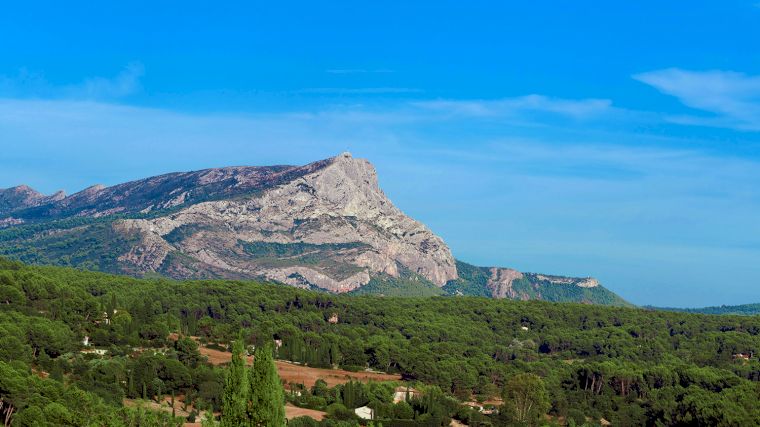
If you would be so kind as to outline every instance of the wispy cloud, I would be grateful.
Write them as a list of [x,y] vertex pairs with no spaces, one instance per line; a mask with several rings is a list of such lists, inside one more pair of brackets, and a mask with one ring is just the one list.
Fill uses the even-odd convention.
[[357,74],[372,73],[379,74],[394,73],[394,70],[386,69],[328,69],[324,71],[329,74]]
[[71,86],[66,89],[72,97],[83,97],[89,99],[116,98],[126,96],[134,93],[140,89],[140,80],[144,73],[144,66],[140,63],[130,63],[119,74],[112,78],[95,77],[86,79],[82,84]]
[[481,117],[494,117],[514,115],[523,112],[537,112],[550,113],[580,119],[588,118],[600,115],[609,111],[612,107],[612,101],[605,99],[570,99],[552,98],[541,95],[532,94],[525,96],[492,100],[439,100],[415,102],[414,106],[434,111],[455,115]]
[[635,74],[633,78],[654,87],[663,93],[675,97],[686,106],[714,114],[707,117],[703,116],[687,115],[669,117],[669,120],[679,123],[723,127],[745,130],[760,130],[760,76],[753,76],[738,72],[717,70],[707,71],[692,71],[674,68]]
[[42,73],[33,72],[23,68],[14,76],[0,75],[0,96],[11,98],[32,98],[98,100],[106,100],[119,98],[134,94],[141,89],[140,79],[144,76],[144,66],[137,61],[129,64],[114,77],[90,77],[79,83],[60,85],[51,84]]
[[393,87],[377,87],[355,88],[325,87],[321,87],[319,88],[307,88],[295,91],[295,93],[312,94],[334,94],[361,95],[384,94],[398,94],[419,93],[423,90],[413,88]]
[[15,97],[27,94],[48,91],[50,86],[42,74],[31,71],[26,68],[20,68],[15,76],[0,75],[0,95],[8,97]]

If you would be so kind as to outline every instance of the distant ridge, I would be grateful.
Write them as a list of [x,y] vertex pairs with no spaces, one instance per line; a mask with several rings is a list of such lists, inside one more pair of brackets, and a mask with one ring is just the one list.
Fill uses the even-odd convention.
[[62,190],[51,195],[47,196],[40,193],[25,184],[6,189],[0,189],[0,216],[18,210],[47,204],[59,201],[65,198],[65,194]]

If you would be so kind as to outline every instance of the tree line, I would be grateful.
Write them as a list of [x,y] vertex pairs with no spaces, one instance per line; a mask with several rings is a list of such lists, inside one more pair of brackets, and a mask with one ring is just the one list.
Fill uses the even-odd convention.
[[[123,398],[158,400],[158,395],[181,395],[196,410],[223,410],[227,370],[202,362],[194,339],[168,340],[169,332],[198,337],[204,345],[223,345],[237,340],[257,348],[279,341],[274,357],[323,368],[370,369],[399,374],[407,381],[433,386],[457,402],[484,401],[503,395],[520,374],[539,381],[537,400],[549,420],[566,420],[577,425],[605,419],[616,425],[760,425],[760,411],[755,404],[760,395],[759,380],[760,318],[752,316],[713,316],[618,307],[496,300],[472,297],[386,298],[375,296],[340,296],[262,283],[213,280],[179,282],[165,279],[138,279],[64,268],[31,266],[0,260],[0,330],[5,344],[0,347],[0,360],[12,381],[0,380],[1,415],[19,425],[27,416],[59,425],[60,406],[67,410],[73,426],[78,424],[77,414],[97,411],[125,425],[140,411],[122,407]],[[506,408],[482,422],[508,426],[527,411]],[[85,336],[92,346],[108,350],[108,358],[80,352]],[[83,410],[65,397],[72,389],[88,395],[77,403],[93,405]],[[39,382],[44,391],[31,394]],[[458,411],[446,411],[449,418]]]

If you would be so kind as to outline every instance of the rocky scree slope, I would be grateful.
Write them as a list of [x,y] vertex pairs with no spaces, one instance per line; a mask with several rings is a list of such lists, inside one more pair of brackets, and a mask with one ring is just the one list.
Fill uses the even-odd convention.
[[456,261],[443,241],[423,224],[404,215],[380,190],[375,169],[368,161],[345,154],[303,166],[231,167],[162,175],[109,187],[95,186],[66,197],[61,192],[46,197],[25,186],[0,191],[0,253],[28,262],[74,266],[140,276],[158,274],[180,279],[197,278],[264,279],[294,286],[340,292],[399,294],[427,294],[480,295],[499,298],[566,300],[611,303],[623,301],[593,280],[525,274],[509,269],[476,267]]

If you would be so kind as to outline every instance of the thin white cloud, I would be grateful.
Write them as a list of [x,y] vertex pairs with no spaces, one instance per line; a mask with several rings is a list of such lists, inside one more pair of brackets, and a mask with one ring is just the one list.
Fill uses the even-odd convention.
[[121,98],[138,92],[141,88],[140,80],[144,74],[144,66],[137,61],[129,64],[114,77],[90,77],[79,83],[63,85],[54,85],[47,81],[43,74],[32,72],[24,68],[20,69],[16,76],[0,75],[0,95],[9,98],[35,98],[56,99],[103,100]]
[[24,94],[44,92],[49,90],[50,86],[42,74],[31,71],[25,68],[21,68],[15,76],[0,75],[0,94],[13,97],[20,96]]
[[318,88],[307,88],[295,91],[293,93],[314,94],[336,94],[359,95],[384,94],[393,94],[416,93],[423,92],[419,89],[398,87],[377,87],[355,88],[325,87]]
[[140,80],[144,73],[144,66],[140,63],[130,63],[118,75],[113,78],[94,77],[85,80],[82,84],[71,86],[66,89],[72,96],[77,98],[82,97],[89,99],[116,98],[126,96],[137,92],[140,88]]
[[541,95],[533,94],[525,96],[492,100],[440,100],[416,102],[412,105],[425,109],[459,116],[492,117],[509,116],[526,112],[551,113],[572,118],[581,119],[597,116],[610,111],[612,107],[612,101],[605,99],[572,99],[552,98]]
[[370,69],[372,70],[364,69],[329,69],[324,71],[329,74],[355,74],[372,73],[379,74],[394,73],[394,70],[386,69]]
[[717,70],[707,71],[693,71],[672,68],[633,75],[633,78],[654,87],[661,92],[675,97],[686,106],[713,114],[709,117],[688,115],[668,117],[673,122],[685,124],[725,127],[743,130],[760,130],[760,76],[753,76],[738,72]]

